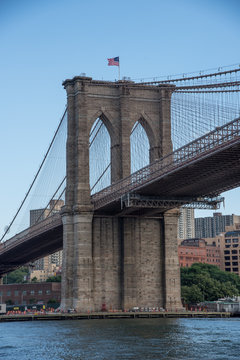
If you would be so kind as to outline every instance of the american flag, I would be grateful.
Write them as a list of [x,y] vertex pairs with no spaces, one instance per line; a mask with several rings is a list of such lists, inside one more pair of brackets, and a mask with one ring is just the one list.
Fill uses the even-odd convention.
[[108,66],[119,66],[119,57],[115,57],[113,58],[108,58]]

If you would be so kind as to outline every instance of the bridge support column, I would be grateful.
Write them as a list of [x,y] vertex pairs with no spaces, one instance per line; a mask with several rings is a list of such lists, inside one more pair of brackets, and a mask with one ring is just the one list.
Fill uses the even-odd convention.
[[146,308],[163,307],[164,303],[164,290],[163,273],[164,269],[163,248],[163,240],[161,224],[162,219],[156,219],[136,217],[137,218],[123,218],[123,225],[124,248],[123,267],[123,308],[128,310],[136,306]]
[[165,252],[164,256],[165,260],[165,308],[169,310],[178,310],[183,308],[182,306],[181,299],[180,272],[178,254],[177,233],[178,225],[179,209],[174,209],[168,211],[164,213],[164,246]]
[[74,233],[74,253],[73,272],[74,276],[73,283],[73,308],[79,311],[84,312],[93,310],[93,298],[92,294],[93,290],[92,261],[92,220],[93,214],[90,212],[86,213],[82,213],[73,215]]
[[73,225],[73,218],[71,214],[64,213],[62,214],[63,230],[63,257],[62,270],[61,293],[61,310],[65,311],[70,308],[73,308],[73,300],[72,295],[73,279],[74,275],[73,271],[74,261],[74,241],[73,232],[74,234]]
[[122,298],[122,292],[121,281],[122,277],[121,266],[122,243],[121,238],[121,219],[116,217],[96,216],[93,219],[93,288],[94,308],[97,312],[103,308],[110,310],[114,309],[118,310],[122,308],[121,300]]
[[62,214],[63,228],[63,266],[62,277],[61,300],[61,309],[66,312],[69,308],[73,308],[84,313],[93,309],[93,293],[92,244],[92,219],[93,215],[90,211],[85,213],[75,214]]

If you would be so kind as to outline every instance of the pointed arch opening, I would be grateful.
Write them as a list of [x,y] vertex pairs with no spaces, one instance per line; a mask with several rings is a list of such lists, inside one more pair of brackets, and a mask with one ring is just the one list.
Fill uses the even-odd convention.
[[150,144],[148,136],[143,126],[142,125],[140,120],[138,120],[134,125],[132,129],[130,137],[131,159],[131,173],[133,173],[138,170],[146,166],[150,163]]
[[111,138],[107,128],[100,117],[95,120],[92,126],[89,137],[89,170],[90,188],[91,196],[111,184]]

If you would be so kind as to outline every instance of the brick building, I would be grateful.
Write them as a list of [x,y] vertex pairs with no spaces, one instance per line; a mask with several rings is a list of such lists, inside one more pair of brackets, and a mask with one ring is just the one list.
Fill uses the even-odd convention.
[[191,239],[187,239],[182,241],[178,248],[179,263],[181,267],[190,267],[194,263],[205,263],[218,266],[220,269],[220,247],[216,246],[216,243],[208,244],[204,239],[195,238]]
[[47,304],[49,300],[55,300],[60,303],[61,297],[61,283],[57,282],[50,283],[49,281],[44,283],[34,283],[12,284],[8,284],[0,285],[0,303],[8,303],[12,305],[20,305],[41,304]]
[[228,226],[226,228],[226,232],[223,233],[217,236],[215,240],[217,242],[220,244],[221,252],[221,269],[228,272],[232,272],[240,276],[240,224],[234,224],[236,225]]

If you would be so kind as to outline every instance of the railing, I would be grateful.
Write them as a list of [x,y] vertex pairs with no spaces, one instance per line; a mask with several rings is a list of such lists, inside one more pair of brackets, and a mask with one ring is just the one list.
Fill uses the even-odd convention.
[[233,142],[240,137],[240,118],[237,118],[229,123],[220,127],[218,127],[214,130],[169,154],[132,174],[128,177],[113,184],[92,196],[92,200],[95,210],[100,208],[120,199],[125,194],[136,190],[146,184],[149,184],[157,178],[159,178],[202,156],[227,144]]
[[[144,185],[149,184],[160,178],[201,157],[220,148],[224,145],[227,145],[240,140],[240,117],[227,124],[218,128],[182,147],[134,173],[128,177],[113,184],[92,196],[92,200],[95,210],[117,201],[125,194],[135,191],[142,187]],[[62,224],[60,213],[57,213],[17,234],[10,239],[0,244],[0,253],[9,250],[21,243],[23,238],[25,241],[31,238]]]
[[17,234],[13,237],[11,239],[7,240],[3,243],[0,244],[0,253],[3,251],[7,251],[15,247],[19,244],[21,244],[23,239],[26,241],[29,239],[53,228],[61,225],[62,223],[61,217],[60,213],[57,213],[53,215],[32,226]]

